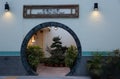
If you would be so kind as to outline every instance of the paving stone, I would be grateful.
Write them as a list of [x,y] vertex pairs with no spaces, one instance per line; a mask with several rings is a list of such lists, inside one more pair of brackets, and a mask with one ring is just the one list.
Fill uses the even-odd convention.
[[71,76],[59,77],[46,77],[34,76],[24,76],[16,78],[19,79],[90,79],[90,77],[75,77]]
[[79,76],[75,77],[77,76],[71,76],[57,77],[49,77],[35,76],[0,76],[0,79],[91,79],[91,78],[86,76],[82,76],[78,77]]

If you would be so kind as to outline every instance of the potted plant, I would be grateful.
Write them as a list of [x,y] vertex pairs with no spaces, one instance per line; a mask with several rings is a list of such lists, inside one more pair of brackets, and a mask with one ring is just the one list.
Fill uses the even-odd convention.
[[77,56],[78,52],[77,48],[75,46],[71,45],[70,48],[69,46],[66,52],[65,59],[65,65],[71,69],[73,66],[73,64]]
[[103,58],[101,53],[100,55],[97,51],[93,56],[93,58],[87,61],[87,68],[90,75],[92,79],[101,79],[101,78],[103,71],[102,66],[103,68]]
[[40,62],[41,58],[45,57],[44,56],[44,54],[42,50],[39,46],[28,46],[26,50],[26,53],[28,62],[35,72],[37,67]]

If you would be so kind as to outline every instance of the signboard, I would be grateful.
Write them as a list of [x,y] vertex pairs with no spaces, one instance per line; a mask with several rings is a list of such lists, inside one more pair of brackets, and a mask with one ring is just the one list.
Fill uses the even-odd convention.
[[79,16],[79,5],[24,5],[23,8],[23,17],[26,18],[78,18]]

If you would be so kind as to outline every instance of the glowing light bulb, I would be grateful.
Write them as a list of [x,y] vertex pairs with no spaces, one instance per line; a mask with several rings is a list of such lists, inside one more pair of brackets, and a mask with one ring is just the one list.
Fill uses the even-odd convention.
[[31,42],[32,40],[32,43],[36,42],[35,37],[33,35]]
[[8,11],[4,13],[3,18],[6,20],[12,20],[13,18],[13,16],[11,12],[9,11]]
[[101,21],[102,16],[101,15],[99,11],[95,10],[91,13],[90,18],[91,20],[95,22],[97,21]]
[[54,27],[55,30],[58,30],[58,27]]

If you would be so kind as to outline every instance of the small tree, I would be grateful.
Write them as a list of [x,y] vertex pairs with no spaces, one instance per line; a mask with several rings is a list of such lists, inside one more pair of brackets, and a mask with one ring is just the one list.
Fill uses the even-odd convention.
[[60,36],[55,37],[53,38],[53,42],[51,46],[49,47],[51,47],[49,51],[51,55],[50,59],[53,60],[50,62],[54,63],[58,63],[58,64],[64,61],[65,57],[65,53],[67,49],[67,47],[63,46],[62,47],[62,42],[59,40],[62,40],[58,37]]
[[51,49],[51,52],[50,52],[53,58],[55,57],[64,56],[65,51],[63,50],[67,47],[63,47],[62,44],[63,43],[59,40],[62,40],[58,37],[54,37],[53,40],[53,42],[51,46],[50,45]]

